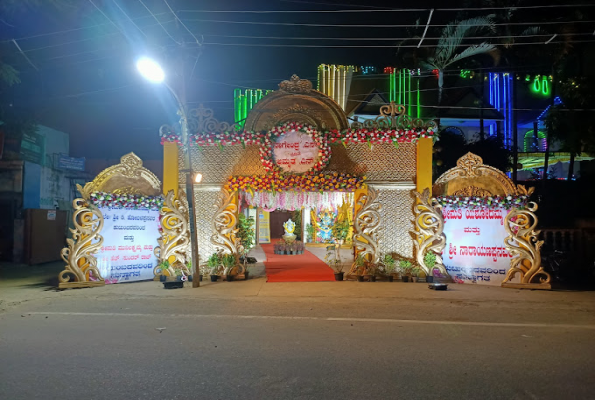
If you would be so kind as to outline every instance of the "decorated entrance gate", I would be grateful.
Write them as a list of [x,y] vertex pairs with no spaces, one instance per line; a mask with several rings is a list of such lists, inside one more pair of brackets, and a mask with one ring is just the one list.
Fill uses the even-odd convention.
[[[432,151],[435,123],[406,116],[404,107],[393,103],[381,107],[380,116],[367,120],[348,123],[346,115],[336,102],[324,94],[313,89],[310,82],[294,76],[279,85],[279,90],[267,95],[255,105],[242,126],[230,126],[214,119],[212,111],[200,107],[191,113],[195,118],[189,125],[197,128],[191,138],[190,156],[196,173],[202,174],[202,183],[194,185],[195,219],[200,259],[204,260],[217,250],[237,255],[238,244],[235,235],[237,215],[246,203],[261,209],[296,209],[319,202],[339,203],[338,198],[348,198],[353,205],[354,242],[357,252],[362,253],[372,263],[385,253],[412,260],[414,254],[414,242],[409,234],[413,227],[414,192],[431,188]],[[164,191],[181,189],[186,183],[180,171],[188,169],[180,139],[173,127],[161,127],[164,148]],[[176,170],[170,168],[175,156]]]

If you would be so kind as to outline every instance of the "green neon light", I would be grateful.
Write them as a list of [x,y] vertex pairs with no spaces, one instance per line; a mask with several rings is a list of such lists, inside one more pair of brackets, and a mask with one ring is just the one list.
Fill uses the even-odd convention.
[[540,76],[536,76],[533,81],[531,88],[531,89],[534,93],[543,95],[544,96],[548,96],[550,93],[550,88],[547,76],[542,77]]
[[394,70],[389,76],[389,100],[392,101],[390,102],[395,101],[395,93],[394,76],[394,72],[395,74]]
[[550,91],[549,89],[549,85],[548,81],[546,77],[544,77],[542,81],[542,94],[545,95],[549,95]]
[[411,115],[411,102],[412,104],[411,97],[412,92],[411,85],[411,74],[409,70],[407,70],[408,80],[408,86],[409,90],[408,91],[408,114]]
[[420,80],[418,75],[417,82],[417,118],[421,118],[421,114],[420,97]]

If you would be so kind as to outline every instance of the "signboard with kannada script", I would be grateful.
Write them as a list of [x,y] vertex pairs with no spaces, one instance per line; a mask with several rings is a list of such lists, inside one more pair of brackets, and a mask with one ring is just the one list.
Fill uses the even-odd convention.
[[302,173],[309,171],[318,162],[319,150],[317,143],[307,134],[296,131],[291,131],[286,134],[279,136],[277,140],[273,145],[273,157],[274,161],[282,170],[287,172]]
[[157,240],[160,236],[159,229],[159,210],[115,209],[100,207],[104,220],[104,224],[101,234],[104,239],[101,249],[96,256],[100,273],[107,283],[115,283],[148,280],[155,278],[153,271],[157,264],[157,259],[154,254],[154,247],[158,245]]
[[504,227],[504,220],[509,211],[503,208],[480,208],[476,209],[464,208],[454,209],[447,206],[443,208],[444,223],[444,233],[446,237],[446,246],[442,254],[443,261],[446,269],[455,282],[462,283],[473,283],[491,285],[500,285],[504,279],[507,272],[510,267],[511,256],[504,244],[504,240],[508,235]]

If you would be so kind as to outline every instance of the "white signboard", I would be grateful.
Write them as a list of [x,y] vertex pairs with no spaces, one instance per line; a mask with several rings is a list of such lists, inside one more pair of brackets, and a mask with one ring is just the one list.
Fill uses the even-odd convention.
[[153,268],[158,264],[153,251],[158,244],[157,240],[160,236],[159,229],[159,211],[155,210],[113,209],[100,207],[104,220],[104,225],[100,234],[104,239],[101,249],[97,254],[98,268],[106,283],[113,283],[149,280],[154,278]]
[[318,162],[319,150],[317,143],[312,139],[310,135],[301,132],[291,131],[286,134],[279,136],[277,140],[273,145],[273,158],[275,163],[282,169],[287,172],[303,173],[308,171]]
[[510,267],[511,255],[504,246],[504,240],[508,235],[504,227],[504,219],[509,211],[501,208],[493,209],[487,209],[452,208],[447,206],[443,208],[444,223],[444,233],[446,237],[446,246],[442,254],[444,264],[446,269],[456,283],[473,283],[491,285],[500,285],[504,279],[507,272]]

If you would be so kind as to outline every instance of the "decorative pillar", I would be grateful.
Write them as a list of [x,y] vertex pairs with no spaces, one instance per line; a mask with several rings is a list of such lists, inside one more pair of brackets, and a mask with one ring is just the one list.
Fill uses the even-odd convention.
[[425,189],[429,190],[431,195],[432,187],[432,172],[433,142],[433,138],[420,138],[417,143],[417,169],[416,188],[418,193],[422,193]]
[[174,194],[177,198],[179,183],[179,168],[178,151],[179,147],[177,143],[173,142],[165,142],[163,145],[163,194],[166,195],[170,190],[174,190]]

